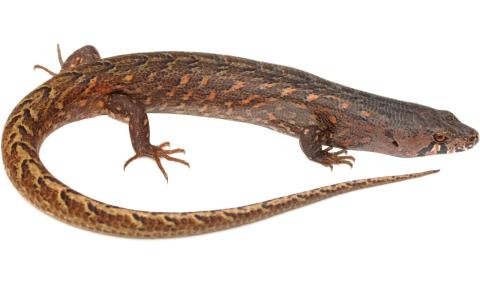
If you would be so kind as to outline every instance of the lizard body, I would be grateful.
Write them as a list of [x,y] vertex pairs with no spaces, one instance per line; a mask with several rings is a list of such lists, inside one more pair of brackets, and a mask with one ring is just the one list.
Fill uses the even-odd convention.
[[[38,156],[41,143],[51,132],[68,123],[100,115],[109,115],[116,119],[128,122],[135,155],[126,162],[125,166],[137,157],[153,157],[167,180],[167,174],[160,161],[164,159],[188,165],[186,161],[172,156],[184,149],[167,149],[169,142],[157,146],[150,144],[147,113],[176,113],[228,119],[260,125],[299,138],[301,147],[309,159],[330,167],[337,164],[352,165],[353,157],[345,155],[346,149],[371,151],[402,157],[410,157],[463,151],[472,147],[479,141],[475,130],[463,124],[451,113],[416,104],[394,100],[349,88],[292,68],[228,56],[201,53],[165,52],[132,54],[102,59],[94,47],[85,46],[72,54],[62,65],[61,71],[29,94],[14,109],[7,121],[2,138],[2,154],[7,173],[15,187],[33,204],[48,214],[79,227],[115,235],[138,237],[166,237],[191,235],[220,230],[256,221],[336,195],[350,191],[427,175],[436,171],[349,181],[237,208],[193,212],[173,213],[138,211],[109,205],[85,196],[67,186],[50,174]],[[332,147],[341,148],[334,153]]]

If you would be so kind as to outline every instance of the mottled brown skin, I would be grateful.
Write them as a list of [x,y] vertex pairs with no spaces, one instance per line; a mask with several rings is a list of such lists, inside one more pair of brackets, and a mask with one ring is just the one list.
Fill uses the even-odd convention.
[[[236,120],[259,125],[299,138],[302,149],[309,159],[330,167],[336,164],[352,165],[353,157],[345,155],[347,148],[377,152],[403,157],[408,157],[460,151],[470,148],[479,141],[477,132],[457,120],[451,113],[382,97],[345,87],[295,69],[228,56],[196,53],[170,52],[134,54],[101,59],[95,47],[85,46],[74,53],[64,62],[59,58],[63,69],[57,74],[38,66],[55,76],[25,97],[13,111],[6,123],[2,139],[2,154],[7,173],[15,187],[32,203],[45,212],[73,225],[108,234],[136,237],[166,237],[192,235],[225,229],[256,221],[346,192],[423,176],[435,171],[351,181],[332,185],[238,208],[194,212],[172,213],[137,211],[109,205],[84,196],[65,185],[48,172],[39,159],[38,153],[43,140],[54,130],[68,123],[91,117],[107,114],[119,120],[128,122],[135,155],[126,162],[125,166],[136,158],[144,156],[154,158],[162,173],[167,176],[160,160],[164,159],[188,165],[187,161],[171,156],[183,149],[168,149],[168,141],[157,146],[150,143],[147,112],[187,114]],[[331,147],[341,148],[335,153]]]

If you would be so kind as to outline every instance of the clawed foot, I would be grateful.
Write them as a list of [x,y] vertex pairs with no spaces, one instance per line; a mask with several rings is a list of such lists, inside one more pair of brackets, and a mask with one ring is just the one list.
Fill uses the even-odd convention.
[[[56,76],[58,74],[54,72],[42,65],[35,64],[33,68],[34,70],[39,69],[43,70],[52,76]],[[64,62],[61,55],[61,52],[59,44],[57,44],[57,54],[59,62],[61,67],[63,66]]]
[[165,142],[157,146],[151,145],[148,150],[138,153],[126,161],[124,165],[124,170],[132,161],[141,157],[149,157],[154,159],[157,165],[163,174],[168,183],[168,175],[165,170],[160,160],[162,158],[166,159],[166,160],[180,163],[190,167],[189,163],[185,160],[170,156],[171,154],[180,153],[185,153],[185,150],[180,148],[174,149],[166,149],[164,148],[169,147],[170,143],[169,142]]
[[329,152],[334,148],[330,146],[325,149],[320,151],[318,154],[316,159],[313,159],[317,162],[327,167],[330,167],[331,170],[333,170],[333,165],[345,164],[353,168],[353,163],[356,159],[352,156],[344,156],[346,155],[340,156],[343,154],[347,154],[347,150],[343,149],[340,150],[335,152]]

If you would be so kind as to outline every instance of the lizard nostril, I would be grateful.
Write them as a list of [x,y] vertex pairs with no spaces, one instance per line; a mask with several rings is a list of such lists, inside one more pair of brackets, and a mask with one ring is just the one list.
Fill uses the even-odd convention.
[[475,134],[471,136],[467,139],[467,147],[470,148],[477,144],[479,140],[478,135],[479,134]]

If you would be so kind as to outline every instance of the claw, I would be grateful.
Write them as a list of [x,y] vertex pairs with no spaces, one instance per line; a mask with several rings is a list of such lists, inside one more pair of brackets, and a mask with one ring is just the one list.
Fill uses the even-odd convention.
[[[339,155],[343,154],[347,154],[347,150],[343,149],[342,149],[338,151],[333,153],[332,154],[336,156]],[[327,149],[323,150],[326,151],[327,151]]]
[[[35,64],[33,68],[34,70],[39,69],[44,71],[52,76],[56,76],[58,74],[54,72],[42,65]],[[64,62],[61,55],[61,50],[59,44],[57,44],[57,52],[58,60],[60,64],[61,67],[63,67]]]
[[142,153],[138,153],[133,156],[126,161],[124,165],[124,169],[133,161],[141,157],[148,157],[153,158],[168,183],[168,175],[161,162],[161,157],[169,161],[180,163],[190,168],[190,164],[185,160],[170,156],[171,154],[180,153],[185,153],[185,150],[180,148],[173,149],[169,150],[163,148],[169,147],[170,143],[169,142],[165,142],[157,146],[151,145],[147,151]]
[[328,152],[333,149],[333,146],[329,146],[325,149],[321,151],[325,152]]
[[166,141],[168,142],[164,142],[162,143],[157,147],[161,149],[165,147],[169,147],[170,146],[170,142]]
[[34,70],[39,69],[44,71],[52,76],[56,76],[58,74],[45,67],[41,65],[37,64],[33,67]]
[[341,160],[336,163],[337,164],[345,164],[351,167],[352,168],[353,168],[353,164],[349,161],[345,160]]
[[339,156],[342,154],[346,154],[348,150],[342,149],[341,150],[334,152],[329,152],[333,148],[330,146],[320,152],[317,162],[318,162],[325,166],[330,168],[332,171],[334,165],[338,165],[343,164],[347,165],[353,168],[353,163],[351,162],[355,162],[355,158],[352,156],[347,155]]
[[190,164],[186,161],[182,159],[177,158],[169,156],[170,155],[164,155],[163,158],[165,158],[167,160],[183,164],[186,166],[190,168]]
[[124,163],[124,168],[123,166],[124,170],[125,170],[128,165],[134,160],[138,159],[138,158],[142,157],[142,155],[136,154],[134,156],[130,158]]
[[340,160],[348,160],[354,162],[355,162],[355,158],[352,156],[336,156],[335,159]]
[[157,153],[157,151],[154,152],[154,157],[153,157],[157,165],[161,171],[164,176],[164,179],[165,177],[167,184],[168,182],[168,175],[166,171],[161,163],[160,158]]
[[163,151],[168,155],[177,153],[181,153],[185,154],[185,150],[180,148],[176,148],[178,149],[166,150]]

